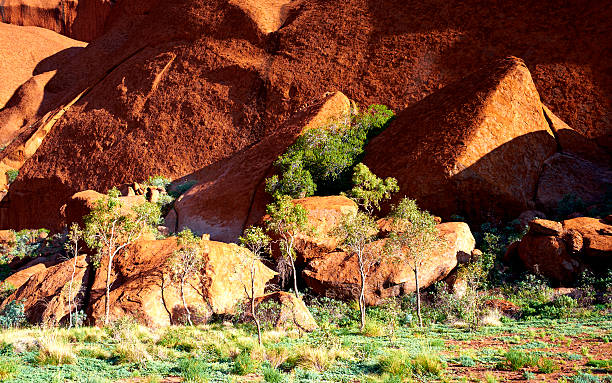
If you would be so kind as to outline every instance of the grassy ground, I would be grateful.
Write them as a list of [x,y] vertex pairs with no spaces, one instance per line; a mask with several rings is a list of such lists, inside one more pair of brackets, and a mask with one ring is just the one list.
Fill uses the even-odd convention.
[[500,325],[483,327],[475,331],[448,325],[434,325],[422,330],[404,327],[393,329],[381,323],[371,323],[364,335],[354,326],[341,327],[330,326],[310,334],[301,334],[296,331],[265,331],[264,346],[259,348],[252,328],[247,325],[214,324],[198,327],[175,327],[153,330],[138,326],[129,321],[122,321],[108,328],[45,329],[41,328],[6,330],[0,333],[0,379],[4,382],[150,382],[191,381],[343,382],[462,381],[486,382],[522,381],[612,382],[612,316],[606,315],[595,319],[511,321]]

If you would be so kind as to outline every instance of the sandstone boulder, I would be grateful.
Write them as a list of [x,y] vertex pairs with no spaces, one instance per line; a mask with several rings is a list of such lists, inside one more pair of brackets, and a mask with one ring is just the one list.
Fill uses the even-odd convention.
[[[112,289],[110,296],[110,320],[126,316],[131,316],[144,325],[156,327],[183,322],[185,314],[180,297],[179,286],[170,280],[170,268],[168,260],[177,248],[176,237],[163,240],[141,240],[119,256],[114,263],[111,279]],[[185,290],[185,299],[195,322],[204,322],[213,314],[224,314],[233,312],[236,305],[246,298],[243,283],[249,285],[248,276],[238,272],[244,261],[237,252],[238,245],[202,240],[201,245],[204,251],[205,265],[199,274],[191,280]],[[92,286],[90,310],[89,314],[95,324],[102,324],[104,320],[106,275],[105,260],[97,272]],[[259,262],[257,267],[256,296],[263,295],[265,284],[276,274]]]
[[529,223],[535,219],[546,219],[546,214],[542,212],[535,210],[528,210],[521,213],[515,221],[513,221],[514,227],[519,232],[525,229],[529,224]]
[[199,233],[210,233],[212,239],[224,241],[235,241],[242,233],[245,227],[256,222],[265,214],[265,204],[270,201],[264,190],[265,178],[273,173],[273,163],[297,137],[305,129],[322,127],[334,121],[349,118],[350,102],[342,93],[337,92],[326,97],[297,114],[276,133],[229,159],[207,167],[179,182],[195,179],[198,183],[177,200],[174,209],[166,220],[166,225],[175,230],[187,227]]
[[497,62],[442,89],[400,113],[387,129],[368,144],[364,161],[374,173],[381,177],[393,176],[399,180],[400,192],[396,196],[405,195],[417,199],[419,205],[447,219],[453,214],[459,214],[475,221],[487,221],[493,218],[513,219],[521,212],[534,207],[533,195],[544,161],[555,152],[557,144],[542,111],[540,98],[527,67],[520,59],[509,58]]
[[5,300],[0,307],[0,311],[8,302],[15,300],[24,301],[24,312],[29,322],[35,324],[44,324],[54,326],[67,323],[69,312],[69,296],[76,304],[76,309],[73,305],[73,310],[83,308],[83,298],[89,282],[89,266],[85,256],[79,256],[76,260],[76,267],[72,287],[70,283],[73,273],[74,259],[67,260],[57,265],[47,268],[42,268],[36,273],[30,276],[28,280]]
[[2,282],[2,286],[5,288],[13,288],[17,289],[27,282],[31,276],[48,269],[44,263],[38,263],[23,269],[11,275]]
[[[87,190],[74,194],[60,210],[60,214],[62,217],[63,225],[68,226],[74,222],[78,223],[81,227],[84,227],[84,223],[83,218],[89,214],[98,200],[106,198],[106,195],[92,190]],[[121,204],[121,213],[127,215],[132,214],[132,208],[147,201],[144,196],[123,196],[118,198]]]
[[[271,322],[275,328],[284,329],[297,329],[308,332],[316,330],[318,326],[304,302],[290,293],[279,291],[256,298],[255,304],[261,318],[267,322]],[[251,320],[250,309],[245,314],[245,320]],[[262,308],[266,305],[266,309]]]
[[543,168],[537,188],[537,202],[540,207],[549,211],[555,211],[563,197],[570,195],[578,197],[587,205],[602,202],[605,198],[607,193],[612,187],[612,169],[600,166],[571,154],[557,153],[544,162]]
[[[307,285],[318,295],[345,300],[355,299],[359,296],[360,280],[357,258],[344,252],[333,252],[311,260],[303,272],[303,277]],[[436,282],[445,278],[458,264],[458,258],[471,253],[475,245],[475,241],[469,229],[468,225],[462,222],[450,222],[437,225],[444,246],[428,255],[419,272],[419,283],[421,288],[425,288]],[[367,280],[366,302],[370,305],[380,304],[385,298],[413,292],[415,288],[414,274],[409,265],[398,262],[389,260],[379,263],[374,266]],[[370,245],[368,251],[381,251],[384,245],[384,239],[375,242]]]
[[[540,274],[561,285],[567,285],[573,283],[584,269],[589,267],[595,272],[602,272],[612,267],[612,226],[600,219],[585,217],[580,217],[554,224],[554,230],[530,230],[519,243],[516,250],[524,266],[533,273]],[[551,227],[550,221],[545,221]],[[542,220],[531,221],[537,222]]]
[[536,234],[551,235],[560,235],[563,231],[563,225],[559,222],[542,219],[536,219],[529,222],[528,224],[530,231]]

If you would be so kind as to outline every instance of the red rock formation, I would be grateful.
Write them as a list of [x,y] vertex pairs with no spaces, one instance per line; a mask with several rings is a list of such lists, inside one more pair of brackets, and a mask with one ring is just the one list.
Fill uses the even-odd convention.
[[494,64],[442,89],[399,114],[387,130],[370,142],[364,162],[380,177],[395,176],[401,189],[396,197],[406,195],[417,200],[421,206],[447,219],[453,214],[460,214],[476,220],[487,220],[493,217],[506,217],[510,219],[534,205],[534,194],[543,162],[555,152],[556,143],[543,114],[539,97],[528,70],[521,60],[510,58]]
[[[0,309],[13,300],[23,301],[25,314],[30,323],[57,325],[61,323],[66,323],[69,312],[69,301],[70,283],[73,271],[74,260],[67,260],[55,266],[41,270],[34,274],[20,287],[3,302]],[[89,267],[84,256],[80,256],[77,260],[77,265],[72,287],[72,300],[77,300],[82,304],[81,300],[84,296],[84,292],[89,282]]]
[[102,34],[108,16],[111,10],[112,0],[5,0],[0,3],[1,22],[5,23],[28,26],[36,26],[51,30],[81,41],[91,41]]
[[[344,299],[355,299],[359,296],[360,280],[358,265],[356,256],[351,256],[343,252],[326,253],[310,261],[303,273],[303,277],[306,283],[316,294],[333,298]],[[445,238],[446,246],[429,254],[419,272],[419,281],[421,288],[425,288],[438,281],[442,280],[457,266],[458,258],[465,254],[470,254],[476,244],[467,224],[458,222],[438,224],[441,238]],[[406,264],[389,260],[375,265],[368,278],[366,296],[366,304],[373,305],[381,303],[385,298],[415,292],[415,282],[413,270]],[[384,240],[380,240],[373,243],[370,247],[380,249],[384,246]]]
[[17,289],[27,282],[31,276],[43,271],[47,268],[44,263],[38,263],[30,267],[25,268],[11,275],[2,282],[2,286],[6,288],[13,288]]
[[[66,98],[36,113],[31,119],[62,106],[84,92],[57,122],[34,157],[28,158],[4,205],[2,227],[40,226],[39,216],[51,216],[71,194],[84,189],[105,190],[114,185],[135,181],[159,173],[176,179],[228,158],[271,135],[303,104],[330,90],[340,90],[361,104],[384,103],[399,111],[494,59],[514,55],[524,57],[546,104],[575,130],[604,143],[610,132],[610,52],[600,48],[609,45],[610,6],[600,2],[558,5],[552,2],[517,2],[483,5],[474,1],[427,1],[409,5],[399,0],[370,1],[349,0],[341,5],[317,1],[196,0],[169,2],[135,0],[117,2],[107,31],[69,65],[62,67],[49,83],[70,86],[61,92]],[[47,226],[58,225],[50,218],[43,223]]]
[[[308,332],[316,330],[318,326],[304,302],[290,293],[279,291],[256,298],[255,302],[256,308],[262,303],[274,303],[276,307],[273,306],[270,313],[259,313],[261,319],[262,314],[267,316],[267,320],[272,321],[275,328],[284,329],[297,329]],[[247,309],[242,319],[246,321],[251,321],[252,317]],[[250,301],[247,306],[250,308]]]
[[[180,322],[184,314],[178,286],[169,280],[170,266],[167,261],[177,246],[175,237],[162,240],[139,241],[116,259],[113,267],[110,312],[111,319],[128,315],[148,326],[162,326]],[[203,240],[205,264],[200,276],[189,281],[185,294],[187,305],[194,314],[195,322],[206,321],[212,313],[221,314],[233,312],[236,305],[246,297],[243,283],[250,284],[250,277],[236,272],[243,261],[236,252],[238,245]],[[90,314],[95,324],[100,324],[104,321],[106,273],[103,260],[92,285],[90,308]],[[256,283],[256,296],[262,295],[266,283],[276,274],[259,262]]]
[[[82,227],[84,227],[84,217],[88,215],[95,206],[96,202],[101,199],[105,199],[107,195],[90,190],[85,191],[74,194],[60,210],[60,214],[62,217],[63,225],[68,227],[73,223],[77,223]],[[125,216],[133,213],[132,208],[147,201],[144,196],[122,196],[117,198],[121,204],[121,211]]]
[[229,159],[220,161],[197,172],[180,181],[196,180],[198,184],[192,188],[176,201],[175,208],[166,221],[166,226],[178,230],[184,227],[188,227],[197,232],[210,234],[212,239],[224,241],[235,241],[242,233],[245,227],[258,221],[265,214],[265,205],[271,200],[264,190],[266,178],[274,172],[273,163],[297,137],[305,129],[321,127],[331,122],[347,118],[350,112],[350,101],[340,92],[328,96],[295,115],[275,133]]

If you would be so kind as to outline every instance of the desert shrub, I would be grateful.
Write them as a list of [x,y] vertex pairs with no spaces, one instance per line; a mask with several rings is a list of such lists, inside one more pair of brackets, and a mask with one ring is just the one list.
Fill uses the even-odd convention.
[[88,344],[83,346],[78,350],[77,354],[82,357],[104,360],[108,359],[112,357],[112,353],[107,349],[103,346],[98,344]]
[[533,367],[537,366],[540,358],[536,355],[519,350],[511,349],[504,354],[505,360],[498,365],[498,369],[509,369],[515,371],[527,367]]
[[10,256],[18,258],[32,257],[33,258],[40,256],[43,249],[46,243],[46,240],[41,238],[41,234],[46,233],[47,235],[50,231],[46,229],[30,230],[25,229],[15,233],[15,242],[9,253]]
[[477,364],[476,363],[472,357],[465,355],[463,355],[459,357],[459,364],[464,367],[473,367]]
[[330,347],[329,345],[317,346],[304,345],[294,349],[294,354],[290,356],[285,364],[286,366],[299,367],[304,369],[322,372],[330,368],[333,363],[338,359],[347,355],[342,350],[336,347]]
[[12,359],[0,359],[0,381],[2,382],[7,381],[19,373],[20,369],[19,361],[16,359],[10,358]]
[[396,350],[388,353],[383,356],[379,359],[379,365],[381,372],[386,373],[392,376],[403,378],[411,376],[413,372],[412,357],[407,351],[403,350]]
[[155,175],[157,176],[151,176],[147,179],[146,184],[152,186],[160,188],[162,188],[165,190],[172,181],[168,178],[160,175]]
[[263,369],[263,373],[264,381],[270,383],[281,383],[286,381],[286,378],[284,374],[276,369],[277,368],[268,367],[264,367]]
[[429,352],[422,352],[413,358],[412,363],[413,370],[416,374],[423,375],[427,375],[440,376],[446,368],[446,364],[442,360],[439,355]]
[[5,328],[10,328],[21,327],[27,323],[27,319],[24,312],[24,306],[22,302],[13,300],[6,305],[0,313],[0,327]]
[[175,349],[179,351],[190,352],[198,348],[198,340],[192,328],[178,327],[168,327],[157,342],[158,345]]
[[385,336],[386,332],[385,324],[379,321],[371,319],[367,319],[364,327],[362,331],[361,330],[362,335],[369,337],[376,337]]
[[588,373],[584,373],[580,372],[578,374],[572,377],[570,381],[573,383],[601,383],[602,381],[598,376],[592,375]]
[[258,364],[251,356],[250,352],[245,350],[238,354],[234,359],[234,363],[232,371],[234,374],[241,375],[246,375],[255,372],[258,368]]
[[17,178],[19,174],[19,171],[15,169],[10,169],[6,171],[6,175],[8,184],[10,184],[14,182]]
[[168,194],[174,198],[178,198],[179,197],[190,189],[197,184],[197,181],[193,180],[188,180],[181,183],[171,187],[169,191],[168,190]]
[[271,194],[288,195],[294,198],[298,198],[312,195],[316,192],[321,195],[336,194],[350,187],[351,171],[361,156],[368,138],[381,132],[395,114],[386,107],[381,105],[372,105],[365,112],[354,117],[350,123],[339,123],[316,129],[310,129],[303,133],[287,151],[276,160],[275,166],[280,173],[280,177],[276,175],[266,180],[266,190]]
[[587,366],[592,367],[593,367],[598,370],[601,370],[608,373],[612,373],[612,359],[605,360],[601,360],[589,359],[586,364]]
[[181,359],[178,364],[179,373],[186,383],[202,383],[210,381],[210,367],[204,361],[192,358],[188,358],[186,359]]
[[555,372],[555,371],[559,370],[559,367],[555,361],[550,359],[545,358],[541,358],[543,359],[540,359],[537,365],[538,365],[538,371],[541,373],[547,374]]
[[276,346],[266,350],[265,355],[266,360],[273,368],[277,368],[283,364],[289,357],[289,351],[286,347],[282,346]]
[[579,197],[573,194],[567,194],[557,203],[556,214],[558,219],[563,219],[569,215],[575,212],[581,212],[587,207],[583,200]]
[[38,354],[36,358],[38,364],[42,366],[47,365],[55,365],[72,364],[76,362],[77,358],[73,351],[71,344],[67,343],[58,333],[53,332],[43,335],[38,341]]
[[[317,297],[306,295],[305,300],[310,311],[317,323],[324,327],[334,326],[337,327],[349,327],[359,322],[359,311],[348,302],[325,297]],[[369,316],[372,311],[368,311]]]
[[517,231],[513,225],[501,226],[499,227],[488,223],[481,225],[480,231],[474,233],[477,246],[482,252],[482,256],[477,261],[482,271],[486,276],[483,280],[483,287],[488,288],[498,286],[508,281],[509,274],[503,271],[502,259],[507,249],[510,244],[521,239],[527,231],[527,226]]

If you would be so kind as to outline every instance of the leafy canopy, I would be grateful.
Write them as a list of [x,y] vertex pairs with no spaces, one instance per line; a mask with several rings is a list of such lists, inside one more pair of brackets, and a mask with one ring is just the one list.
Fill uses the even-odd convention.
[[264,231],[261,227],[257,227],[251,226],[245,230],[243,235],[239,239],[240,244],[251,251],[255,257],[259,257],[265,250],[269,246],[271,239]]
[[282,175],[273,176],[266,180],[266,191],[273,195],[288,195],[294,198],[301,198],[313,195],[317,192],[321,194],[336,194],[345,189],[350,179],[350,170],[359,159],[363,152],[368,138],[381,132],[394,116],[393,112],[383,105],[372,105],[365,112],[354,117],[349,124],[340,123],[317,129],[310,129],[304,132],[288,150],[276,160],[275,165]]
[[[308,213],[304,207],[293,202],[291,197],[286,195],[281,195],[275,202],[268,205],[267,210],[269,217],[267,224],[268,229],[277,234],[281,237],[281,241],[285,245],[289,243],[298,231],[307,231],[308,227]],[[282,249],[286,249],[290,253],[282,255],[294,259],[295,255],[291,245],[289,246],[281,246]]]
[[389,199],[392,193],[399,191],[397,180],[395,178],[389,177],[383,180],[372,173],[366,165],[360,163],[355,166],[352,180],[354,187],[346,194],[367,212],[371,214],[380,208],[380,202],[385,199]]
[[200,243],[200,239],[194,235],[190,229],[185,229],[178,233],[177,238],[178,249],[174,251],[170,260],[171,272],[174,280],[183,280],[188,278],[199,270],[204,264],[203,251]]
[[340,224],[332,232],[341,242],[344,247],[355,253],[363,253],[365,246],[375,240],[378,230],[375,220],[372,216],[360,211],[355,214],[351,213],[344,215]]

